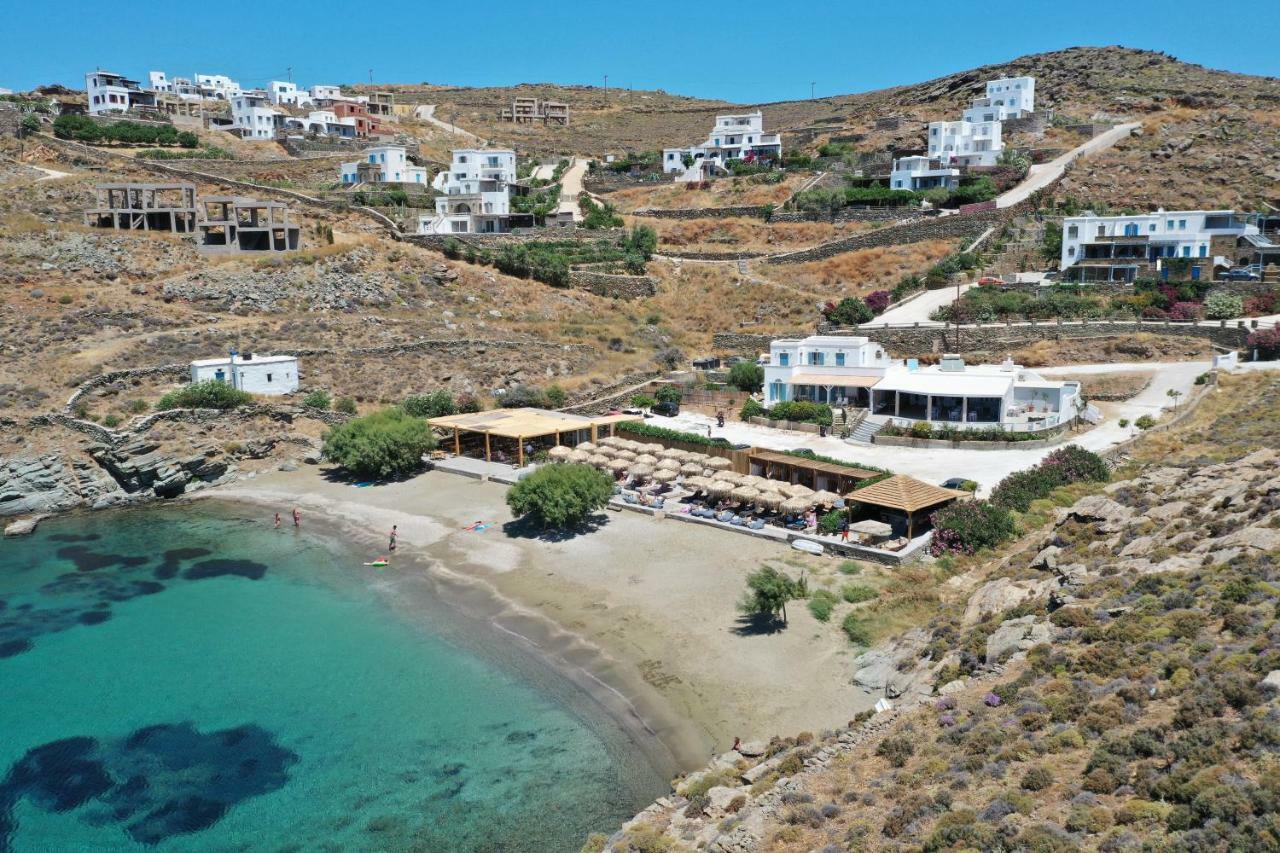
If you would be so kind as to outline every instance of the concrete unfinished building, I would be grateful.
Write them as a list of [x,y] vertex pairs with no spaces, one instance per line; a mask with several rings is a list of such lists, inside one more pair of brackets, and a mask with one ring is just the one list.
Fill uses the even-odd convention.
[[84,223],[89,226],[122,230],[166,231],[177,233],[194,233],[197,219],[196,188],[194,184],[186,183],[161,184],[141,183],[112,183],[95,186],[96,205],[84,213]]
[[285,203],[239,197],[202,197],[199,202],[200,215],[197,227],[199,234],[198,247],[202,252],[244,252],[297,251],[300,246],[300,226],[290,221],[288,208]]
[[544,101],[529,97],[514,98],[510,106],[502,108],[499,113],[499,120],[520,124],[530,124],[538,122],[567,126],[569,119],[569,109],[567,104],[562,102]]
[[395,114],[394,105],[394,95],[390,92],[370,92],[366,105],[368,115],[389,118],[393,118]]

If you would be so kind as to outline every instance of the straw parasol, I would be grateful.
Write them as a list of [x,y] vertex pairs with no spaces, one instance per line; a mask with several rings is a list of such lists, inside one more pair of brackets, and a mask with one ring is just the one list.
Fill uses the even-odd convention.
[[825,490],[821,490],[808,497],[815,505],[824,506],[832,506],[841,500],[840,495]]
[[692,476],[684,479],[683,483],[685,487],[697,491],[705,491],[710,481],[703,477],[699,476]]
[[553,461],[564,461],[571,453],[571,449],[562,445],[558,445],[549,449],[548,454],[549,458]]
[[790,513],[802,513],[808,510],[812,506],[812,502],[806,498],[796,497],[791,497],[783,502],[779,507],[783,512]]
[[694,463],[705,466],[706,461],[709,457],[705,454],[695,451],[685,451],[682,458],[686,462]]
[[731,493],[734,488],[733,484],[723,480],[713,480],[707,480],[705,491],[709,496],[717,498],[725,497]]
[[762,490],[771,484],[767,478],[757,475],[749,474],[742,477],[742,482]]
[[633,450],[627,449],[620,449],[615,452],[616,458],[629,461],[634,461],[638,455]]
[[736,472],[720,470],[722,471],[717,471],[712,475],[713,479],[725,481],[735,485],[740,485],[740,476]]
[[681,463],[674,459],[667,458],[659,461],[656,467],[663,470],[679,471],[681,467]]
[[567,461],[574,463],[586,463],[589,459],[591,455],[586,452],[576,448],[571,451],[567,457]]
[[638,479],[648,479],[653,473],[653,469],[651,465],[638,463],[632,465],[628,470],[628,474],[632,477]]
[[693,462],[686,462],[678,468],[682,474],[688,476],[700,476],[703,470],[704,470],[702,466]]
[[653,443],[643,444],[643,450],[655,456],[667,448],[663,445],[655,442]]
[[730,493],[733,498],[744,503],[750,503],[755,501],[761,494],[758,489],[750,486],[739,486]]
[[633,463],[631,461],[624,459],[614,459],[607,464],[607,466],[610,470],[616,473],[620,473],[630,468]]
[[786,499],[784,496],[775,491],[765,491],[760,493],[759,497],[756,499],[756,503],[769,509],[776,510],[783,504]]
[[668,459],[682,460],[685,454],[685,451],[675,448],[665,448],[656,454],[659,458]]
[[785,498],[790,496],[789,488],[791,484],[785,481],[773,479],[768,479],[765,486],[759,487],[764,491],[770,491],[778,493]]
[[624,439],[615,436],[611,436],[602,439],[597,443],[603,447],[619,448],[621,443],[625,441]]
[[607,467],[611,461],[610,458],[602,454],[596,453],[590,455],[588,462],[595,467],[603,469]]
[[637,456],[635,460],[638,463],[644,464],[652,466],[657,464],[658,460],[656,456],[648,453],[642,453]]
[[789,484],[783,491],[791,497],[796,498],[808,498],[814,491],[800,484]]
[[611,446],[605,446],[603,445],[598,447],[595,452],[605,456],[611,459],[616,458],[617,449]]
[[868,535],[874,537],[886,537],[892,534],[892,526],[883,522],[872,520],[863,520],[851,524],[849,529],[854,532]]
[[656,482],[665,483],[673,481],[679,476],[677,472],[669,469],[659,469],[653,474],[653,478]]
[[732,467],[732,463],[729,459],[722,457],[710,457],[707,462],[707,467],[711,468],[714,470],[725,470]]
[[589,453],[596,451],[598,449],[598,445],[590,441],[584,441],[576,445],[576,449],[582,450]]

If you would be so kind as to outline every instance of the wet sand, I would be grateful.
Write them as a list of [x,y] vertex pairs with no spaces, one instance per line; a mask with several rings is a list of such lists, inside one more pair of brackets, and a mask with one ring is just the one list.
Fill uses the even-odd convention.
[[[672,520],[661,521],[637,513],[605,511],[596,529],[561,539],[536,538],[508,526],[513,520],[504,500],[506,487],[433,470],[405,482],[359,488],[326,478],[320,469],[310,467],[294,472],[275,472],[204,493],[203,497],[249,502],[264,507],[264,524],[279,510],[286,525],[293,505],[301,508],[303,526],[353,538],[369,549],[369,559],[385,554],[391,524],[400,526],[393,570],[422,572],[455,602],[551,662],[636,733],[655,736],[678,768],[700,767],[711,753],[727,750],[736,736],[747,740],[840,726],[875,701],[850,684],[854,651],[835,625],[816,622],[801,601],[789,606],[790,625],[780,633],[760,634],[747,630],[735,606],[743,591],[745,574],[765,563],[820,561],[767,541]],[[493,526],[479,534],[460,529],[478,520]]]

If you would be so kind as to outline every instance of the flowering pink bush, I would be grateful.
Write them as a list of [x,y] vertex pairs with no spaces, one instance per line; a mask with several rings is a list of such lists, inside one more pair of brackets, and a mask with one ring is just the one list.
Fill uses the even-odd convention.
[[1199,318],[1202,307],[1201,303],[1185,301],[1173,303],[1169,309],[1168,315],[1170,320],[1194,320]]
[[877,315],[882,314],[888,307],[891,301],[891,293],[887,290],[878,290],[867,295],[864,300],[867,306]]
[[1247,346],[1251,349],[1257,349],[1259,358],[1263,360],[1270,360],[1280,358],[1280,327],[1273,327],[1269,329],[1259,330],[1250,334],[1247,340]]

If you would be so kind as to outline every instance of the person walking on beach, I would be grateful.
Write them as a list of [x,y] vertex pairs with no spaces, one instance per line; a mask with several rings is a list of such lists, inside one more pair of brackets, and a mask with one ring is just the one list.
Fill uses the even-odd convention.
[[847,518],[843,518],[841,522],[840,528],[841,539],[846,542],[848,541],[849,533],[849,522]]
[[300,510],[296,507],[294,507],[292,513],[293,522],[296,529],[300,527]]
[[279,512],[276,512],[274,516],[274,528],[279,529],[281,525],[281,517]]
[[393,525],[390,532],[389,541],[389,551],[393,553],[396,549],[397,531],[397,525]]

